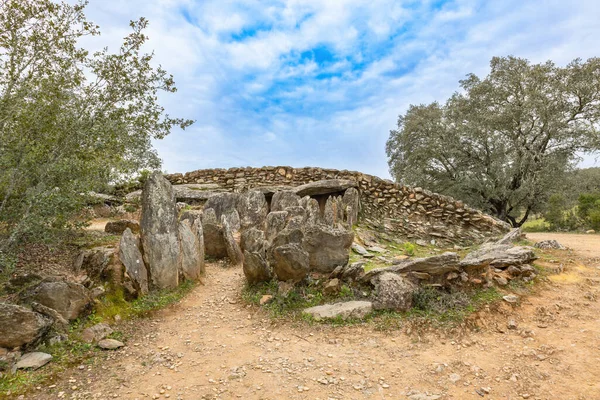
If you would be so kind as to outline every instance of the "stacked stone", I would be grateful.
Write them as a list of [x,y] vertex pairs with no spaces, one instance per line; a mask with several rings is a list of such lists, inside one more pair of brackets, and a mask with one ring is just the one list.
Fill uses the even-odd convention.
[[439,195],[420,188],[412,188],[373,176],[353,171],[316,168],[267,167],[257,168],[242,168],[198,170],[184,174],[173,174],[166,177],[174,184],[216,184],[221,189],[236,192],[243,192],[254,188],[283,187],[290,188],[326,179],[353,180],[358,184],[361,208],[360,212],[362,221],[375,227],[384,226],[387,230],[412,239],[441,240],[449,242],[470,241],[480,241],[484,238],[508,231],[508,225],[447,196]]

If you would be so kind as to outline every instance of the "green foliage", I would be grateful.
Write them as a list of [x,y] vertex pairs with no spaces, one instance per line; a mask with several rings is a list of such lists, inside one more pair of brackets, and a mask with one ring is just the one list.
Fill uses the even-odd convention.
[[596,230],[600,230],[600,192],[596,192],[594,193],[588,193],[580,195],[578,201],[578,212],[580,217],[585,221],[586,227]]
[[550,230],[550,224],[548,224],[544,218],[530,218],[522,225],[521,229],[525,232],[546,232]]
[[192,121],[169,117],[158,102],[159,91],[175,92],[174,79],[161,68],[152,67],[153,54],[143,54],[142,49],[148,39],[144,32],[149,22],[143,18],[129,23],[132,30],[116,53],[111,53],[106,49],[92,53],[78,46],[82,37],[99,35],[99,27],[86,20],[84,12],[87,2],[57,3],[50,0],[7,0],[0,3],[0,218],[10,235],[6,243],[13,244],[23,238],[36,239],[54,239],[54,233],[75,226],[72,217],[89,201],[87,193],[99,190],[143,168],[154,169],[159,167],[160,161],[152,147],[152,140],[165,137],[174,126],[187,127]]
[[415,246],[413,243],[407,242],[405,243],[404,244],[404,253],[408,256],[414,256],[415,254]]
[[461,199],[471,205],[485,210],[515,226],[521,226],[531,213],[540,212],[550,193],[581,153],[599,151],[600,141],[596,128],[600,115],[600,58],[591,58],[585,62],[576,59],[562,69],[549,61],[542,64],[531,64],[528,60],[512,57],[493,57],[489,76],[481,79],[472,74],[460,82],[462,92],[455,93],[445,104],[411,105],[406,113],[398,118],[397,129],[391,131],[386,147],[391,172],[396,179],[406,184],[420,186]]
[[561,194],[553,194],[548,201],[547,211],[544,214],[544,219],[548,222],[550,230],[568,231],[577,229],[580,224],[580,221],[572,207],[569,209],[567,201]]

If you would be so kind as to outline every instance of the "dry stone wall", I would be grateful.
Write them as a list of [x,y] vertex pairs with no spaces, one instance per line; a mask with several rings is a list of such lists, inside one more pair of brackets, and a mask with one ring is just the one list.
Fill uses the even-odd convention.
[[360,194],[360,203],[359,222],[376,229],[384,229],[412,240],[420,239],[442,241],[455,243],[481,241],[487,237],[501,234],[510,230],[507,224],[477,210],[467,207],[463,202],[419,188],[412,188],[373,176],[353,171],[316,168],[311,167],[299,168],[281,166],[277,167],[215,169],[198,170],[182,174],[165,175],[172,184],[202,184],[228,191],[241,192],[256,188],[273,187],[294,187],[313,182],[330,179],[344,179],[355,181]]

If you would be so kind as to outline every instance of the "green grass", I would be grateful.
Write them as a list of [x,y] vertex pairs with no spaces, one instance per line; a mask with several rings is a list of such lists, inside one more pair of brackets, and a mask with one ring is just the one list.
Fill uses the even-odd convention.
[[77,236],[69,240],[68,244],[73,245],[77,247],[82,249],[86,249],[103,246],[115,246],[119,241],[121,237],[120,235],[114,235],[101,232],[93,231],[82,231],[78,232]]

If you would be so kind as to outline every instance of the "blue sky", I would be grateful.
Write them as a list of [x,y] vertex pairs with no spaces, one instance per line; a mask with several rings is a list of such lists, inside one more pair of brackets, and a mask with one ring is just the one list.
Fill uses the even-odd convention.
[[[155,50],[156,61],[174,75],[179,91],[161,98],[169,114],[195,119],[196,123],[185,131],[178,130],[155,144],[167,172],[184,172],[202,168],[275,165],[312,166],[357,170],[389,178],[384,148],[390,129],[395,128],[398,115],[404,113],[409,104],[443,101],[458,89],[458,81],[471,72],[484,76],[488,73],[490,58],[497,55],[513,55],[539,62],[551,59],[561,66],[578,57],[585,59],[600,55],[600,1],[582,0],[577,2],[521,0],[483,1],[303,0],[258,1],[206,0],[91,0],[87,10],[88,18],[101,26],[102,36],[92,46],[116,48],[128,30],[128,21],[143,16],[150,20],[148,50]],[[595,158],[587,157],[583,166],[600,165]]]

